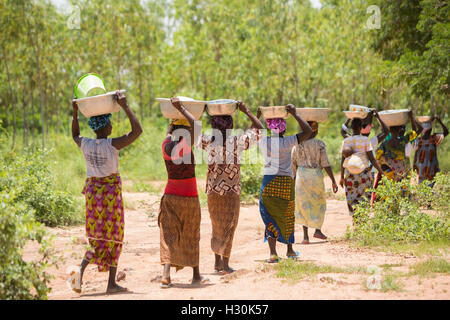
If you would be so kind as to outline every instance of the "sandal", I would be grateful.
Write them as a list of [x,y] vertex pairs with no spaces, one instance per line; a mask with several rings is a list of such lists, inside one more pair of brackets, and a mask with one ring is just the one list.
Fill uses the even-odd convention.
[[275,255],[271,255],[270,259],[268,259],[264,260],[268,263],[278,263],[281,259],[281,258]]
[[171,282],[170,278],[168,279],[162,279],[160,284],[160,288],[167,289],[165,288],[170,288],[174,285]]
[[297,251],[295,251],[296,255],[287,256],[287,258],[293,260],[297,260],[297,259],[299,256],[299,252]]
[[77,293],[81,293],[81,275],[80,271],[77,267],[73,267],[70,271],[69,269],[69,276],[67,282],[67,283],[72,290]]

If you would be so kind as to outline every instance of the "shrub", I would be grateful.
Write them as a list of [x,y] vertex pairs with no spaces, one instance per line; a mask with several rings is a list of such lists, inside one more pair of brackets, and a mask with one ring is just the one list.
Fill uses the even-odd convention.
[[[43,270],[54,263],[50,261],[50,244],[45,238],[46,233],[42,225],[34,220],[34,211],[27,203],[18,201],[15,191],[7,191],[3,190],[0,194],[0,296],[0,300],[46,299],[49,291],[48,285],[50,280],[50,275]],[[22,259],[23,250],[26,242],[31,240],[37,241],[41,246],[39,252],[42,257],[38,262],[27,262]]]
[[[365,245],[389,244],[393,241],[402,242],[435,241],[450,241],[448,202],[450,191],[448,174],[440,174],[435,178],[436,184],[434,189],[430,188],[427,183],[415,184],[408,181],[396,182],[384,178],[376,190],[378,199],[371,208],[369,201],[363,201],[355,208],[355,225],[353,229],[347,229],[346,238],[356,240]],[[425,212],[430,205],[434,212]]]
[[18,155],[12,152],[5,153],[2,158],[2,163],[0,167],[0,192],[14,189],[16,201],[28,204],[33,210],[36,221],[41,222],[48,226],[67,225],[78,223],[82,221],[81,211],[77,207],[74,198],[66,192],[57,190],[46,160],[47,156],[51,151],[46,150],[37,152],[25,151],[22,155]]
[[[261,160],[262,158],[260,154],[255,154],[257,151],[256,147],[251,149],[243,153],[241,163],[241,186],[242,198],[244,201],[253,200],[259,197],[259,194],[263,176],[263,168],[264,166]],[[250,157],[255,157],[254,161],[250,161]]]

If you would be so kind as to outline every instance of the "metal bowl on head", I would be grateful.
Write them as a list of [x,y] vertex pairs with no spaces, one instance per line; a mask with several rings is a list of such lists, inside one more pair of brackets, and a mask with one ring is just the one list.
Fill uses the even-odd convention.
[[230,99],[217,99],[219,100],[214,100],[208,101],[206,105],[207,111],[210,116],[231,115],[232,115],[236,114],[237,110],[237,101]]
[[290,114],[286,111],[286,106],[270,106],[268,107],[260,107],[262,116],[263,116],[265,120],[270,119],[276,118],[280,118],[287,119],[288,118]]
[[[183,97],[178,97],[181,103],[193,116],[196,120],[200,119],[205,108],[207,101],[198,101],[191,98]],[[186,119],[172,104],[169,98],[156,98],[156,100],[160,102],[160,106],[161,112],[164,117],[168,119]]]
[[389,110],[381,111],[378,113],[381,119],[386,125],[390,127],[395,126],[400,126],[404,125],[408,122],[408,118],[409,110],[407,109],[401,109],[397,110]]
[[369,112],[365,111],[343,111],[345,115],[348,119],[353,119],[355,118],[364,119],[368,116]]
[[328,118],[328,114],[330,110],[329,108],[296,108],[296,112],[303,120],[308,121],[323,122],[327,120]]

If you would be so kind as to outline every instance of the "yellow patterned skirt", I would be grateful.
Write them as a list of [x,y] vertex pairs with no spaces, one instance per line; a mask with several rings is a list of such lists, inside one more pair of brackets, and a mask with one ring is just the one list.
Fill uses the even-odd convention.
[[296,197],[295,198],[296,205],[295,206],[295,211],[297,222],[307,227],[318,229],[322,227],[326,210],[326,197],[322,169],[318,169],[299,167],[296,174],[295,193]]

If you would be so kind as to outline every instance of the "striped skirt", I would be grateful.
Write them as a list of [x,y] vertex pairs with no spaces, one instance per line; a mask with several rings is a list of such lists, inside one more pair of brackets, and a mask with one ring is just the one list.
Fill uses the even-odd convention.
[[160,230],[160,258],[161,264],[169,264],[179,270],[185,267],[195,267],[199,265],[200,224],[201,220],[201,210],[198,197],[190,197],[167,194],[164,194],[161,200],[158,219],[158,223]]
[[295,213],[295,191],[294,180],[288,176],[265,175],[263,178],[262,185],[260,191],[259,206],[262,219],[265,225],[265,241],[269,237],[274,238],[278,241],[285,244],[294,244],[294,239]]
[[86,202],[86,232],[89,242],[90,248],[86,253],[84,258],[91,263],[98,264],[98,271],[107,271],[112,267],[117,267],[120,254],[122,250],[124,234],[124,214],[122,198],[121,181],[119,174],[114,174],[107,177],[98,178],[96,177],[88,178],[82,192],[85,196]]

